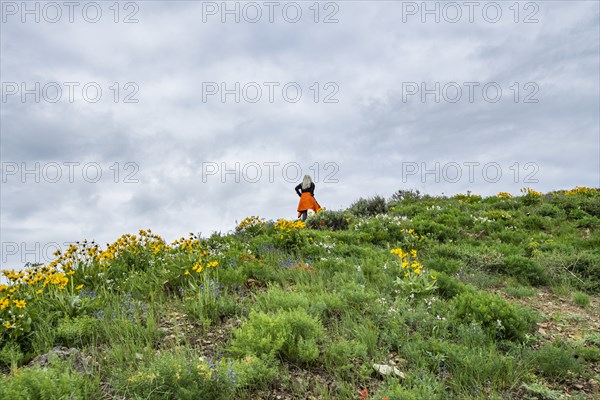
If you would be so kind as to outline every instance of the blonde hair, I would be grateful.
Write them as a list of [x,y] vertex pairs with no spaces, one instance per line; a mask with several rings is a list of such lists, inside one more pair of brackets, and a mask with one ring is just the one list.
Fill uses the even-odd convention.
[[312,180],[310,176],[309,175],[305,175],[302,182],[302,189],[306,189],[310,188],[311,184],[312,184]]

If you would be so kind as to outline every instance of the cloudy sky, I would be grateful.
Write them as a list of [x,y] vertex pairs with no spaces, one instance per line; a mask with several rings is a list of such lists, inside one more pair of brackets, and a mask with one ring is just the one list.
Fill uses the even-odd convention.
[[230,231],[245,216],[294,219],[298,199],[293,189],[305,173],[314,176],[317,200],[328,209],[343,209],[359,198],[378,194],[388,197],[399,189],[413,188],[431,194],[479,193],[488,196],[504,190],[517,195],[523,186],[546,192],[580,185],[600,187],[599,5],[598,1],[481,2],[312,1],[230,2],[173,1],[97,2],[2,2],[1,40],[1,217],[2,268],[19,267],[25,261],[47,261],[55,247],[81,239],[111,242],[121,235],[149,227],[169,241],[192,232]]

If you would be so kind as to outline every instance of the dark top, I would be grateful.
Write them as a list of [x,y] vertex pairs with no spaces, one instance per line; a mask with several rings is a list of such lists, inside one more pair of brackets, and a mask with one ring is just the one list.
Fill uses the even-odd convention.
[[300,195],[305,192],[310,192],[313,197],[314,197],[314,193],[315,185],[312,181],[311,184],[309,188],[307,189],[302,189],[302,183],[298,184],[295,188],[296,194],[297,192],[298,196],[302,196]]

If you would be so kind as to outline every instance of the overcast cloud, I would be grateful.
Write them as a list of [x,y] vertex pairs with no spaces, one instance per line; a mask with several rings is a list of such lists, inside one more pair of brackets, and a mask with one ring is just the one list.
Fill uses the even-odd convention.
[[[27,2],[3,1],[0,38],[2,95],[0,116],[2,173],[0,218],[3,268],[20,267],[24,261],[46,261],[56,246],[82,239],[111,242],[122,234],[149,228],[171,241],[190,232],[227,232],[246,216],[295,219],[297,198],[293,188],[305,173],[316,179],[316,199],[328,209],[344,208],[360,197],[391,194],[405,187],[433,194],[518,192],[524,186],[545,192],[577,186],[600,187],[599,1],[576,1],[496,2],[406,2],[396,1],[274,2],[227,2],[226,8],[240,11],[223,15],[224,2],[178,1],[119,2],[118,14],[113,2],[79,2],[71,9],[62,2]],[[422,8],[439,11],[439,22]],[[221,83],[230,91],[222,98]]]

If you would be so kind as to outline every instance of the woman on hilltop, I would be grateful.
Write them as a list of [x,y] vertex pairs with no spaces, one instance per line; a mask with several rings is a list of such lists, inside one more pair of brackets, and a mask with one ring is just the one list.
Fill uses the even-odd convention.
[[295,191],[300,197],[300,198],[297,210],[298,212],[298,216],[302,221],[306,221],[308,210],[311,209],[316,213],[322,208],[320,206],[314,197],[314,193],[315,185],[309,175],[305,175],[302,182],[295,187]]

